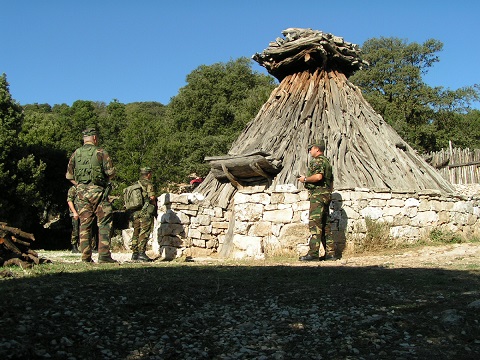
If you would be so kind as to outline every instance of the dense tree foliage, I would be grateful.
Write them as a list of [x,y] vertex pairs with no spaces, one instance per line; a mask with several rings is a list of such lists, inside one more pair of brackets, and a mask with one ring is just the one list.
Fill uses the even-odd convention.
[[[460,119],[470,112],[469,106],[473,100],[479,100],[478,86],[465,87],[457,90],[451,90],[440,87],[431,87],[424,83],[422,78],[439,59],[437,53],[442,50],[443,44],[436,40],[430,39],[421,44],[408,42],[397,38],[382,38],[367,40],[361,48],[365,58],[371,65],[367,68],[358,72],[349,79],[361,88],[366,99],[373,107],[388,123],[392,125],[401,136],[413,146],[422,151],[434,151],[446,146],[451,139],[457,146],[464,145],[475,147],[480,147],[479,138],[469,136],[467,141],[458,136],[462,131],[462,123]],[[474,111],[468,119],[479,115]]]
[[15,226],[26,223],[32,217],[36,218],[48,200],[41,191],[41,186],[46,164],[27,151],[19,137],[24,116],[22,107],[12,99],[5,73],[0,78],[0,194],[0,220],[6,221]]
[[[82,130],[89,126],[96,126],[100,133],[100,145],[108,151],[112,158],[117,171],[113,195],[119,196],[124,188],[138,179],[140,166],[151,166],[154,171],[154,179],[159,193],[170,183],[187,182],[192,171],[204,176],[209,171],[204,163],[204,156],[224,154],[247,122],[252,119],[266,100],[274,86],[273,78],[252,71],[250,59],[242,58],[225,64],[220,63],[209,66],[202,65],[187,76],[187,83],[167,106],[156,102],[147,102],[124,104],[115,99],[107,105],[101,102],[77,100],[70,106],[63,104],[29,104],[22,107],[11,98],[5,74],[0,81],[0,115],[1,121],[0,144],[0,184],[3,195],[0,201],[0,220],[19,225],[26,229],[33,223],[45,223],[55,214],[67,215],[66,198],[69,182],[64,179],[69,156],[82,144]],[[121,208],[121,201],[117,199],[115,206]]]
[[[210,66],[202,65],[187,76],[187,85],[179,90],[179,94],[173,98],[167,109],[167,116],[169,120],[171,145],[166,148],[163,145],[159,152],[167,151],[165,158],[169,163],[164,165],[169,169],[173,164],[176,171],[170,179],[177,181],[194,171],[204,176],[208,168],[201,165],[205,156],[209,156],[225,154],[233,141],[248,122],[253,119],[275,86],[274,78],[251,71],[251,60],[243,57],[227,63],[217,63]],[[173,150],[175,154],[180,154],[180,158],[174,159],[168,152]]]

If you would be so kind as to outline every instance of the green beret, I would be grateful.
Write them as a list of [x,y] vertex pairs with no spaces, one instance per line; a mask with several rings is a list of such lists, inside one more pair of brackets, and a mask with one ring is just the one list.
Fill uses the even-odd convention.
[[146,174],[153,172],[151,171],[153,170],[149,167],[142,167],[140,170],[141,173]]
[[98,133],[96,129],[97,128],[91,127],[88,128],[83,131],[83,135],[84,137],[91,136],[99,134]]
[[315,142],[313,143],[308,145],[308,150],[309,150],[313,147],[317,147],[322,151],[326,150],[325,149],[325,144],[324,140],[319,140],[321,141]]

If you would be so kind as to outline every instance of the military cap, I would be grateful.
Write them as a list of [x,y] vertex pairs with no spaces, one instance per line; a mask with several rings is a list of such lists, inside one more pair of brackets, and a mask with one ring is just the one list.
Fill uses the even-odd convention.
[[317,147],[322,151],[326,150],[325,149],[325,144],[324,140],[319,140],[321,141],[315,142],[313,143],[308,145],[309,152],[312,147]]
[[152,171],[151,167],[142,167],[140,170],[141,173],[146,174],[151,173]]
[[96,135],[98,135],[98,133],[95,127],[89,127],[87,128],[82,132],[84,137]]

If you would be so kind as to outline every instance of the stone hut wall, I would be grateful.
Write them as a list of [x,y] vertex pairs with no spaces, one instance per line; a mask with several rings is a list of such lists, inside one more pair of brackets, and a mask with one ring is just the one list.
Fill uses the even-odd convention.
[[[307,190],[299,190],[286,186],[276,191],[245,189],[235,193],[230,209],[209,206],[191,194],[176,195],[172,194],[163,194],[159,199],[159,210],[153,234],[153,247],[155,252],[168,259],[183,256],[206,256],[215,252],[224,241],[233,215],[233,258],[242,258],[247,257],[261,259],[267,254],[279,251],[295,251],[300,254],[307,252],[309,203]],[[447,197],[435,191],[413,192],[394,192],[386,190],[364,189],[355,188],[335,190],[330,210],[330,224],[335,248],[341,251],[366,237],[367,230],[367,219],[387,223],[391,237],[400,241],[414,242],[429,234],[434,229],[456,233],[466,237],[477,235],[479,230],[477,225],[480,214],[480,197],[451,196]]]

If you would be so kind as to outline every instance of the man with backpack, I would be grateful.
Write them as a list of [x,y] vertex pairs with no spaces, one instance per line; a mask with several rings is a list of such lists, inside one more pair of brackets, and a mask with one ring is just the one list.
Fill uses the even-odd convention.
[[76,149],[70,158],[67,169],[66,178],[76,187],[77,193],[76,203],[80,221],[80,251],[82,254],[82,261],[87,262],[93,262],[91,242],[92,234],[92,225],[96,215],[98,228],[98,263],[116,263],[117,261],[112,259],[110,249],[110,238],[112,222],[112,206],[108,199],[108,192],[110,181],[115,176],[115,170],[111,159],[107,152],[102,148],[98,146],[98,134],[95,128],[91,127],[83,131],[83,146]]
[[148,240],[153,227],[153,221],[156,210],[156,199],[154,186],[152,180],[152,169],[149,167],[140,168],[140,178],[138,182],[130,187],[128,188],[137,188],[141,193],[142,203],[140,208],[135,209],[134,205],[130,206],[133,201],[128,199],[127,197],[124,197],[127,210],[131,207],[131,220],[133,224],[133,231],[131,247],[132,251],[132,260],[136,261],[149,262],[154,260],[150,258],[145,253]]

